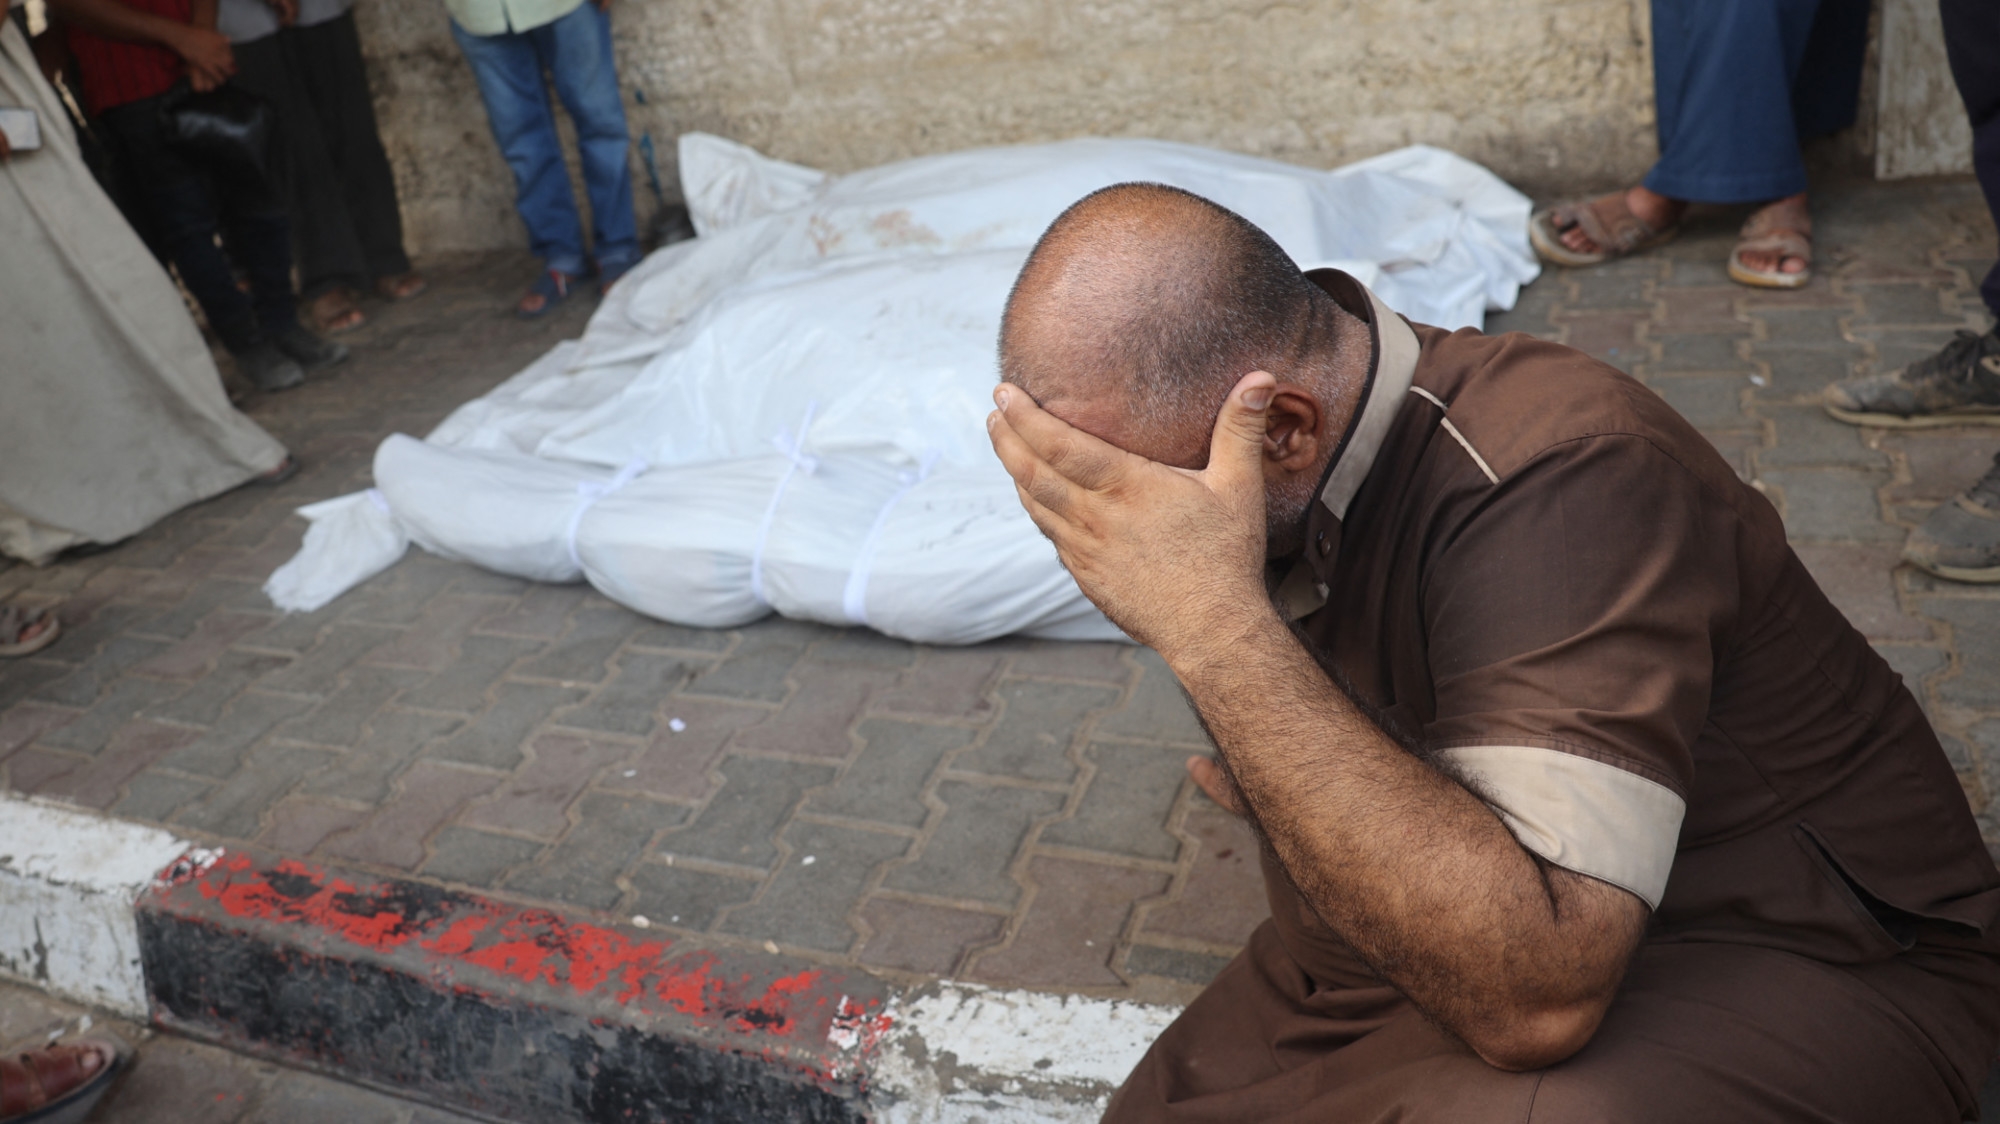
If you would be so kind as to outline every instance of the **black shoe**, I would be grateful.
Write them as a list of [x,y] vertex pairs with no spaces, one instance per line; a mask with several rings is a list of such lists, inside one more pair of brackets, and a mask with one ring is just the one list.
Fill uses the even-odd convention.
[[1927,572],[1957,582],[2000,583],[2000,456],[1993,466],[1965,492],[1939,505],[1909,537],[1904,550],[1905,559]]
[[305,381],[305,375],[301,366],[272,342],[260,342],[234,355],[239,371],[260,389],[266,392],[277,392],[297,387]]
[[349,349],[343,344],[325,339],[294,323],[272,335],[277,348],[308,371],[329,367],[345,361],[349,356]]
[[1824,393],[1824,407],[1834,418],[1854,424],[1900,427],[1920,427],[1965,424],[2000,424],[2000,327],[1981,335],[1963,329],[1939,352],[1890,374],[1851,379],[1828,386]]

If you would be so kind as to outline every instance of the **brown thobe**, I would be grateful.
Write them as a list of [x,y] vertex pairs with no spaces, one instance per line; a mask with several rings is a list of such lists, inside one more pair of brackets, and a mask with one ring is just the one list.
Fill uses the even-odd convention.
[[1266,857],[1273,918],[1148,1052],[1106,1114],[1110,1122],[1375,1121],[1951,1121],[1970,1115],[2000,1034],[2000,881],[1952,768],[1910,691],[1822,593],[1788,545],[1778,513],[1683,419],[1639,383],[1571,349],[1521,336],[1409,326],[1344,273],[1308,275],[1369,326],[1374,352],[1368,384],[1307,520],[1306,549],[1278,590],[1318,657],[1390,731],[1480,794],[1526,849],[1552,864],[1623,887],[1653,907],[1649,928],[1598,1034],[1569,1061],[1528,1074],[1497,1071],[1424,1017],[1341,944]]

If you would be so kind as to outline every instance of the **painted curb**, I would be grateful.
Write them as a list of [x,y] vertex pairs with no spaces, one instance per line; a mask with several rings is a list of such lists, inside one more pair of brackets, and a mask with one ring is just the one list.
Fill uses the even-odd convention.
[[1176,1012],[1167,1007],[939,982],[902,991],[869,974],[779,955],[711,948],[646,929],[575,917],[415,881],[364,876],[252,851],[205,851],[166,832],[20,798],[0,796],[0,975],[234,1049],[500,1121],[678,1121],[921,1124],[1080,1124],[1097,1119],[1117,1085]]
[[133,905],[157,874],[194,848],[166,831],[107,819],[32,800],[0,796],[0,975],[133,1019],[144,1019],[148,1009]]

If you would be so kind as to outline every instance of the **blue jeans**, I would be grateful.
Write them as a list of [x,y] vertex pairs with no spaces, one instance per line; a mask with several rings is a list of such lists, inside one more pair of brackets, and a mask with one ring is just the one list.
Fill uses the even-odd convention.
[[561,152],[550,100],[541,74],[545,66],[576,129],[592,219],[592,243],[598,267],[606,273],[620,273],[640,257],[628,154],[630,142],[614,64],[609,15],[587,0],[565,16],[527,31],[481,36],[470,34],[453,22],[453,33],[475,76],[497,145],[514,175],[519,213],[527,228],[533,250],[549,268],[573,275],[587,272],[582,225]]
[[1652,0],[1657,121],[1661,158],[1644,182],[1648,188],[1671,198],[1721,204],[1767,201],[1805,191],[1807,177],[1798,141],[1844,129],[1855,121],[1871,0]]

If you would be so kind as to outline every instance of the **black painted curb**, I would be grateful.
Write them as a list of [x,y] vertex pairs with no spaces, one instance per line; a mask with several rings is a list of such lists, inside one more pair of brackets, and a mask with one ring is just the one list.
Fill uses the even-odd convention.
[[456,1111],[526,1124],[680,1121],[721,1124],[831,1124],[866,1120],[867,1065],[886,1020],[887,986],[870,976],[773,956],[717,949],[421,883],[347,874],[312,864],[233,850],[217,857],[186,858],[138,899],[136,914],[151,1015],[161,1026],[247,1053],[388,1089]]

